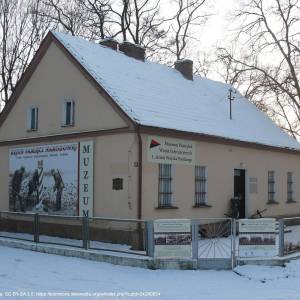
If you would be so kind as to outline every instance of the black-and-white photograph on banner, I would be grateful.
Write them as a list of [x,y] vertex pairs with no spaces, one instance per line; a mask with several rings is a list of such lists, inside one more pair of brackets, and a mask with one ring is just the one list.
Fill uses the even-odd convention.
[[10,175],[9,173],[10,192],[9,205],[10,211],[25,212],[40,212],[52,214],[60,214],[73,216],[78,214],[78,152],[79,148],[78,143],[70,143],[66,144],[46,145],[39,146],[11,149],[9,155],[9,163]]

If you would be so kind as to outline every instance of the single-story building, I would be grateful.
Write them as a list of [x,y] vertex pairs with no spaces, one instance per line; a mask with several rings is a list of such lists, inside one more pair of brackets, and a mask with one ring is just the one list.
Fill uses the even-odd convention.
[[0,117],[0,210],[52,213],[66,215],[84,215],[104,217],[147,219],[168,218],[194,218],[223,217],[228,212],[232,197],[238,199],[239,218],[247,217],[266,209],[265,216],[300,215],[300,144],[281,129],[263,113],[236,91],[233,101],[227,99],[233,90],[228,85],[194,75],[192,60],[177,61],[174,68],[145,60],[145,49],[127,42],[121,43],[108,39],[99,44],[58,32],[49,32],[17,86]]

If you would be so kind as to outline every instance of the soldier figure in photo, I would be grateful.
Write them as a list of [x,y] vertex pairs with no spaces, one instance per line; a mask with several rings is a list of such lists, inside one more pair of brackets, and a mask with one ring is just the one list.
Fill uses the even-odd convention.
[[54,181],[54,185],[53,190],[56,191],[56,211],[62,210],[61,209],[61,203],[62,193],[64,188],[64,184],[60,173],[58,169],[56,172],[53,168],[51,171]]
[[24,203],[22,198],[20,194],[23,177],[25,172],[25,168],[23,167],[19,168],[21,169],[15,171],[12,180],[12,195],[13,207],[13,211],[16,211],[16,202],[19,201],[21,211],[25,211]]
[[[35,192],[37,194],[38,187],[39,183],[39,179],[38,170],[36,169],[33,174],[31,179],[30,180],[28,184],[28,193],[26,201],[27,203],[28,204],[30,196]],[[36,205],[37,203],[37,195],[33,203],[33,205]]]

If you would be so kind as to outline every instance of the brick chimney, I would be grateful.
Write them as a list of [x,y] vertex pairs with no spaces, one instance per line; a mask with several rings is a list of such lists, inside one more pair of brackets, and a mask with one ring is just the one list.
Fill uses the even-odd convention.
[[100,45],[104,45],[102,46],[108,47],[114,50],[118,50],[118,46],[119,44],[115,39],[111,38],[104,38],[106,39],[102,39],[100,42]]
[[175,62],[175,69],[179,71],[185,78],[189,80],[193,80],[193,61],[188,59],[183,59]]
[[145,60],[145,48],[139,45],[125,41],[119,45],[119,50],[124,53],[128,56],[143,61]]

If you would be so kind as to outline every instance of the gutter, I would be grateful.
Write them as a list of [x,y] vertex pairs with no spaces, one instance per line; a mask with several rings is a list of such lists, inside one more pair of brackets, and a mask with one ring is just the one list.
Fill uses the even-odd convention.
[[39,135],[28,137],[24,137],[16,139],[6,140],[0,140],[0,147],[3,146],[23,144],[38,143],[47,141],[48,142],[53,142],[61,140],[77,138],[88,138],[98,136],[113,135],[115,134],[130,133],[135,131],[129,127],[121,127],[119,128],[99,130],[76,131],[68,133],[64,133],[44,135]]
[[172,138],[178,138],[211,143],[241,147],[276,152],[288,153],[291,154],[300,155],[300,149],[293,148],[283,147],[268,145],[256,142],[238,140],[219,136],[206,134],[202,133],[196,133],[178,130],[176,129],[170,129],[145,125],[140,125],[140,131],[145,134],[149,134],[165,136]]

